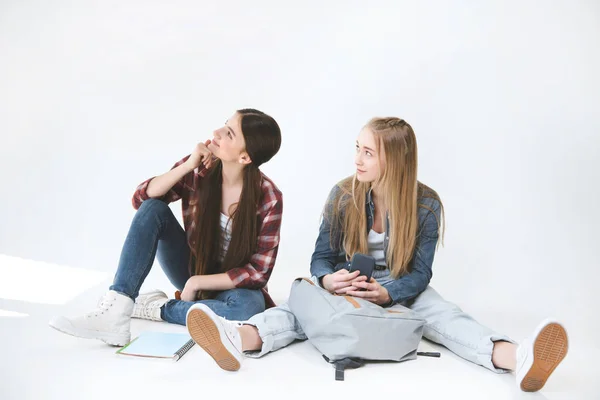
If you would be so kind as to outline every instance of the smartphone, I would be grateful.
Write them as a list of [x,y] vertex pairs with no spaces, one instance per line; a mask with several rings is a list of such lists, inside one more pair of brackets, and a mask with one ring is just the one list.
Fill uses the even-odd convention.
[[359,253],[355,253],[351,260],[349,268],[349,272],[353,272],[359,269],[360,273],[359,276],[363,275],[367,277],[367,283],[371,279],[375,265],[375,258],[369,255]]

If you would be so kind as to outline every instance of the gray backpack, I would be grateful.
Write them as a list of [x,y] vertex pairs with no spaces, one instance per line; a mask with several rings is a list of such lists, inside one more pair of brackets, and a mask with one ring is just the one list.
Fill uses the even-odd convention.
[[336,380],[344,380],[344,369],[361,367],[365,360],[381,360],[398,361],[413,360],[419,355],[439,357],[439,353],[418,353],[417,349],[422,336],[425,321],[408,308],[398,305],[386,309],[362,299],[349,296],[333,295],[307,278],[298,278],[293,283],[288,304],[310,342],[322,353],[325,359],[336,367]]

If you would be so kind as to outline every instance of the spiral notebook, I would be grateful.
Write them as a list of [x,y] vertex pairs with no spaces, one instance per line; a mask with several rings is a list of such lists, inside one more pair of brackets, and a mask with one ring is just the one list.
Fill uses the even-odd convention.
[[188,333],[159,332],[153,332],[149,331],[142,333],[128,344],[116,352],[117,354],[143,357],[172,359],[177,361],[188,351],[193,347],[195,343]]

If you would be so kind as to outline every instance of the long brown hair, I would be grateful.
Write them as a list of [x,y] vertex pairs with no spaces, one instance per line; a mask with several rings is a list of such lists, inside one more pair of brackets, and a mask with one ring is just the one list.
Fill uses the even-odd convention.
[[[366,128],[370,129],[374,136],[379,154],[384,153],[386,160],[385,169],[375,182],[361,182],[356,179],[356,175],[351,176],[338,183],[339,190],[333,200],[333,204],[326,206],[325,216],[329,219],[332,226],[331,235],[331,243],[342,247],[349,259],[356,253],[368,254],[366,206],[367,192],[374,187],[382,188],[383,200],[388,212],[390,223],[390,232],[386,260],[392,276],[397,278],[409,272],[409,264],[413,257],[418,235],[418,207],[424,207],[436,214],[429,206],[419,203],[419,199],[432,198],[439,202],[441,217],[438,221],[438,232],[443,238],[443,206],[436,191],[417,181],[417,141],[412,127],[402,119],[390,117],[388,118],[374,118],[367,123]],[[385,213],[381,213],[383,220],[385,227]]]
[[[281,143],[281,134],[279,126],[273,118],[262,112],[254,109],[243,109],[237,111],[240,115],[241,130],[245,140],[247,152],[252,162],[244,167],[243,174],[243,186],[239,200],[230,214],[231,232],[231,239],[223,261],[219,260],[222,243],[220,216],[222,197],[222,163],[219,159],[200,181],[197,190],[197,203],[195,220],[195,249],[192,249],[193,257],[190,261],[193,275],[202,275],[220,273],[242,266],[249,262],[251,256],[255,253],[260,225],[257,213],[262,197],[262,176],[259,166],[273,157],[279,150]],[[202,294],[202,298],[208,298],[212,295],[207,292]]]

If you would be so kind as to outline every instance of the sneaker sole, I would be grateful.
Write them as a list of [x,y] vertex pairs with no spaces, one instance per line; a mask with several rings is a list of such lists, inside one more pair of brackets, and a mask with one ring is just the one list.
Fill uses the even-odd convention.
[[60,332],[68,335],[85,339],[96,339],[112,346],[122,347],[129,343],[131,338],[130,334],[121,334],[117,333],[93,331],[92,330],[74,329],[69,323],[59,320],[49,322],[50,327]]
[[197,344],[207,352],[217,363],[223,369],[229,371],[238,371],[240,368],[240,362],[231,353],[226,347],[222,340],[220,331],[212,319],[204,312],[198,309],[194,309],[189,312],[186,321],[188,330],[191,336]]
[[532,365],[520,383],[520,387],[523,391],[530,392],[534,392],[540,390],[545,384],[550,375],[565,357],[568,350],[568,343],[567,334],[564,328],[558,323],[550,323],[542,329],[535,339],[534,348],[534,356]]

